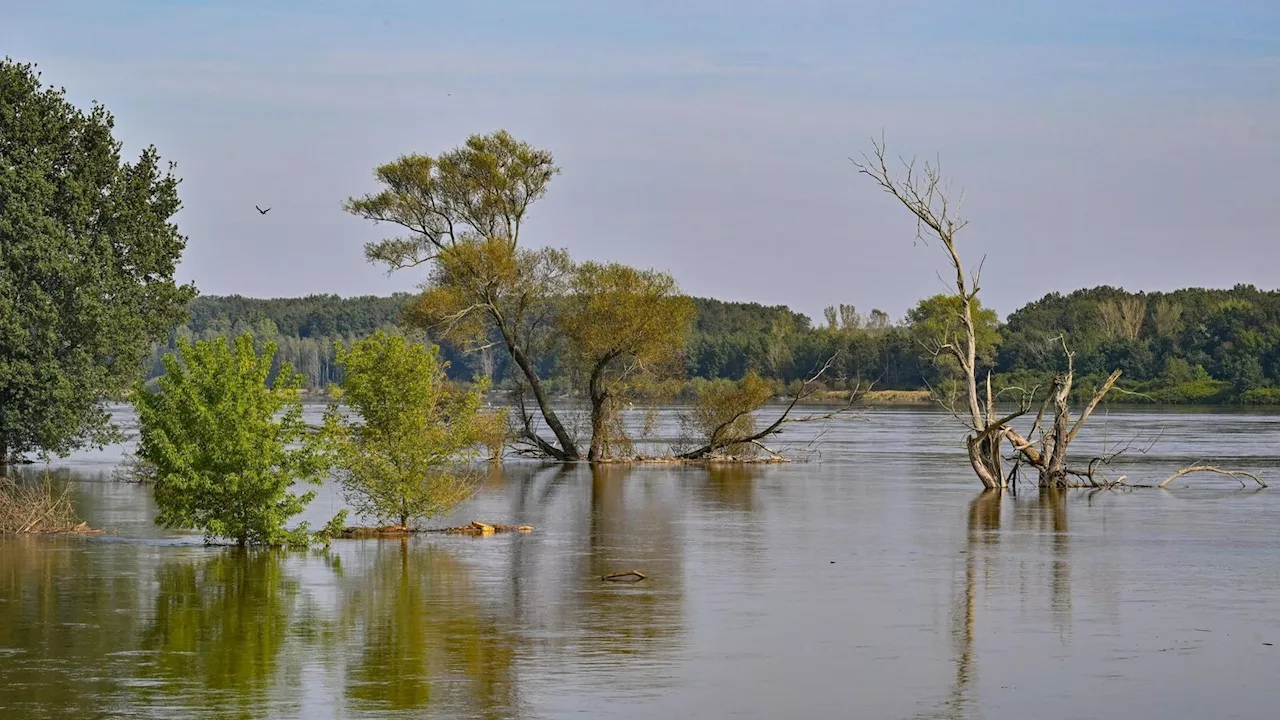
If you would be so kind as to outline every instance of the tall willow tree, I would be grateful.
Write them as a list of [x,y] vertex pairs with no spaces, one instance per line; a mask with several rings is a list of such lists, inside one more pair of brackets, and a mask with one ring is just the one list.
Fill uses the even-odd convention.
[[544,196],[550,180],[559,172],[551,155],[500,131],[487,135],[472,135],[465,144],[435,157],[411,153],[377,168],[376,177],[383,187],[379,192],[348,200],[344,209],[353,215],[399,227],[405,234],[365,245],[366,258],[395,270],[431,265],[422,296],[407,319],[419,327],[476,351],[495,343],[505,347],[517,370],[521,386],[531,395],[552,438],[544,438],[536,432],[527,412],[521,434],[544,454],[564,461],[582,458],[577,443],[552,406],[538,369],[538,353],[543,350],[553,306],[570,267],[566,255],[552,250],[532,251],[518,247],[519,235],[530,205]]
[[186,241],[170,218],[181,208],[171,164],[165,169],[154,147],[147,147],[133,164],[121,161],[121,144],[112,137],[113,118],[103,106],[95,105],[86,113],[67,102],[64,91],[44,87],[33,65],[0,60],[0,466],[30,453],[62,455],[87,444],[103,444],[115,436],[103,401],[121,395],[140,374],[153,345],[181,320],[195,288],[176,285],[173,275]]

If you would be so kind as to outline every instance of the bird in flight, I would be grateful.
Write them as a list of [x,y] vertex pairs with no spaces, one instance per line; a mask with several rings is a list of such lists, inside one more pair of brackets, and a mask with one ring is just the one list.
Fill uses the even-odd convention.
[[263,209],[255,205],[255,209],[261,214],[263,215],[267,214],[270,210],[271,208],[269,207],[265,209]]

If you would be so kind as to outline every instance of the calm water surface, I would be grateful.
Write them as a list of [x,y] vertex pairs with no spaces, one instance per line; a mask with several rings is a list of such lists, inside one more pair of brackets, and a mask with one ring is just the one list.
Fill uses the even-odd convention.
[[[815,462],[785,466],[702,469],[654,467],[563,468],[511,462],[492,473],[481,493],[446,523],[478,520],[535,525],[532,535],[337,542],[329,553],[248,552],[201,546],[199,537],[157,530],[149,491],[110,480],[126,446],[85,453],[55,464],[52,471],[74,482],[79,506],[91,524],[119,531],[99,538],[0,538],[0,718],[388,718],[791,718],[1274,718],[1280,706],[1280,490],[1253,491],[1206,476],[1167,491],[980,494],[958,448],[958,433],[947,415],[883,409],[827,426]],[[1136,438],[1160,440],[1147,454],[1135,452],[1116,472],[1150,481],[1194,460],[1212,460],[1280,478],[1280,416],[1240,413],[1113,412],[1079,440],[1091,449]],[[306,517],[318,524],[342,507],[337,495],[323,491]],[[651,577],[640,584],[601,583],[600,575],[636,567]]]

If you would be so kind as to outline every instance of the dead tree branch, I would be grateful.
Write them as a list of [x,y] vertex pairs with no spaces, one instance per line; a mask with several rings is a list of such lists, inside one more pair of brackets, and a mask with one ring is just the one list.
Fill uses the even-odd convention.
[[1176,479],[1193,473],[1206,472],[1228,476],[1240,482],[1242,488],[1247,486],[1240,478],[1245,477],[1253,480],[1262,488],[1268,487],[1259,475],[1243,471],[1224,469],[1208,465],[1194,465],[1180,470],[1161,482],[1157,487],[1164,488]]

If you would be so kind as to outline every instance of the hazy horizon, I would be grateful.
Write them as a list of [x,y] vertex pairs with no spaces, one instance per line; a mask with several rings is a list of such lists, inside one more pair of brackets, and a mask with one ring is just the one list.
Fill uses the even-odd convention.
[[914,223],[849,162],[884,131],[891,151],[940,158],[945,172],[968,191],[962,253],[973,268],[986,255],[982,298],[1003,315],[1046,293],[1106,284],[1147,291],[1185,287],[1278,286],[1267,269],[1280,257],[1272,238],[1280,216],[1280,185],[1269,172],[1280,160],[1280,10],[1272,3],[1126,2],[980,2],[961,9],[919,0],[887,7],[864,2],[653,2],[631,8],[565,0],[537,4],[369,2],[356,11],[335,2],[281,2],[269,10],[244,2],[54,2],[5,6],[0,53],[33,63],[81,107],[97,98],[112,111],[129,156],[149,142],[178,164],[184,208],[177,222],[190,239],[180,274],[206,294],[284,297],[312,294],[381,295],[414,289],[421,273],[391,275],[364,262],[360,247],[386,229],[343,214],[343,199],[373,190],[372,168],[407,152],[439,153],[475,134],[501,129],[553,152],[563,171],[529,215],[525,241],[567,248],[576,257],[667,269],[691,295],[790,307],[818,321],[823,307],[842,302],[900,317],[919,299],[943,290],[938,248],[913,246]]

